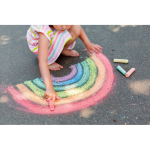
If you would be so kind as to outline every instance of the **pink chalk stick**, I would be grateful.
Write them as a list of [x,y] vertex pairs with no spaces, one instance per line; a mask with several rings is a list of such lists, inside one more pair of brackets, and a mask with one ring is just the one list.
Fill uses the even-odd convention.
[[125,75],[127,77],[129,77],[135,70],[135,68],[131,68]]
[[50,100],[49,103],[49,107],[51,111],[54,111],[54,104],[53,100]]

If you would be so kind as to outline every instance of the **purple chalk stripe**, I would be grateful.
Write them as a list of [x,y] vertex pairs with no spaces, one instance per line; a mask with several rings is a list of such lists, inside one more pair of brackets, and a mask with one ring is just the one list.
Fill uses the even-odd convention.
[[73,78],[77,73],[77,69],[75,65],[70,65],[72,66],[68,67],[72,69],[70,74],[67,75],[62,77],[55,77],[51,75],[51,77],[52,81],[59,82],[61,82],[69,80]]

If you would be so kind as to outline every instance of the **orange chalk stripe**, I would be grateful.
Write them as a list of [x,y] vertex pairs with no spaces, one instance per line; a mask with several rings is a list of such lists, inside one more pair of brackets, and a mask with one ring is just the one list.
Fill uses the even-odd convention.
[[125,75],[127,77],[129,77],[135,70],[135,68],[131,68]]

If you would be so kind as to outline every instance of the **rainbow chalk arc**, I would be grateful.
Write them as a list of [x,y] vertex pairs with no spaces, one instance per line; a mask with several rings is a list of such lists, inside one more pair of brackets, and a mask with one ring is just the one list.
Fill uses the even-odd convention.
[[114,79],[113,69],[109,61],[106,57],[106,56],[101,53],[97,53],[99,54],[94,54],[87,58],[82,62],[71,66],[71,73],[63,77],[51,77],[53,78],[54,88],[56,90],[57,94],[61,99],[60,100],[56,100],[54,104],[55,105],[55,109],[54,111],[50,111],[48,106],[48,102],[44,99],[45,86],[43,81],[39,78],[37,78],[33,80],[25,81],[24,83],[18,84],[14,87],[12,86],[7,88],[7,89],[12,96],[14,101],[23,107],[21,108],[17,108],[20,110],[38,114],[57,114],[66,113],[83,109],[95,104],[104,100],[104,98],[110,91],[112,87]]

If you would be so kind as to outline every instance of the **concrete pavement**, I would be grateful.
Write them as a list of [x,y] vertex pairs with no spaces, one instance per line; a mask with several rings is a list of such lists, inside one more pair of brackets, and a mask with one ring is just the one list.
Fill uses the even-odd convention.
[[[95,65],[98,69],[100,65],[104,65],[104,69],[106,69],[107,73],[103,70],[100,71],[104,74],[104,78],[100,78],[99,83],[101,82],[106,83],[106,79],[109,79],[107,84],[108,92],[105,90],[95,97],[91,97],[97,94],[94,91],[89,97],[73,102],[69,102],[65,105],[60,104],[55,114],[45,113],[48,111],[45,107],[45,103],[37,98],[33,98],[36,95],[32,95],[34,102],[27,97],[23,100],[21,91],[17,89],[16,85],[23,83],[26,81],[33,80],[41,77],[39,70],[37,59],[29,50],[25,36],[29,26],[25,25],[7,26],[1,26],[0,27],[0,102],[0,125],[18,125],[22,124],[43,125],[47,124],[50,125],[60,125],[64,124],[75,125],[77,124],[82,125],[144,125],[150,124],[150,79],[149,75],[150,69],[149,70],[150,56],[150,26],[137,26],[131,25],[127,26],[119,25],[86,25],[82,26],[90,41],[103,47],[103,54],[105,55],[100,56],[100,62],[96,65],[92,64],[91,59],[92,59],[88,52],[83,50],[86,48],[83,42],[78,38],[75,48],[79,53],[81,57],[75,58],[60,56],[57,62],[63,64],[64,68],[60,71],[52,72],[53,77],[63,77],[69,75],[71,72],[70,66],[79,64],[85,72],[86,67],[84,67],[83,62],[88,58],[90,59],[88,64],[92,69]],[[117,65],[122,66],[127,72],[131,67],[136,68],[136,71],[128,79],[124,76],[116,69]],[[114,58],[128,59],[130,63],[126,64],[113,63]],[[93,80],[93,85],[90,81],[87,85],[92,87],[97,83],[98,73],[94,70],[92,74],[96,81]],[[8,90],[4,90],[9,87],[13,87],[20,94],[13,92],[12,96]],[[102,90],[104,88],[104,84],[101,87]],[[92,103],[93,98],[96,102]],[[115,79],[111,80],[113,75]],[[87,72],[83,79],[87,76]],[[83,85],[78,87],[81,89]],[[33,89],[27,88],[31,91]],[[26,100],[29,100],[28,104]]]

